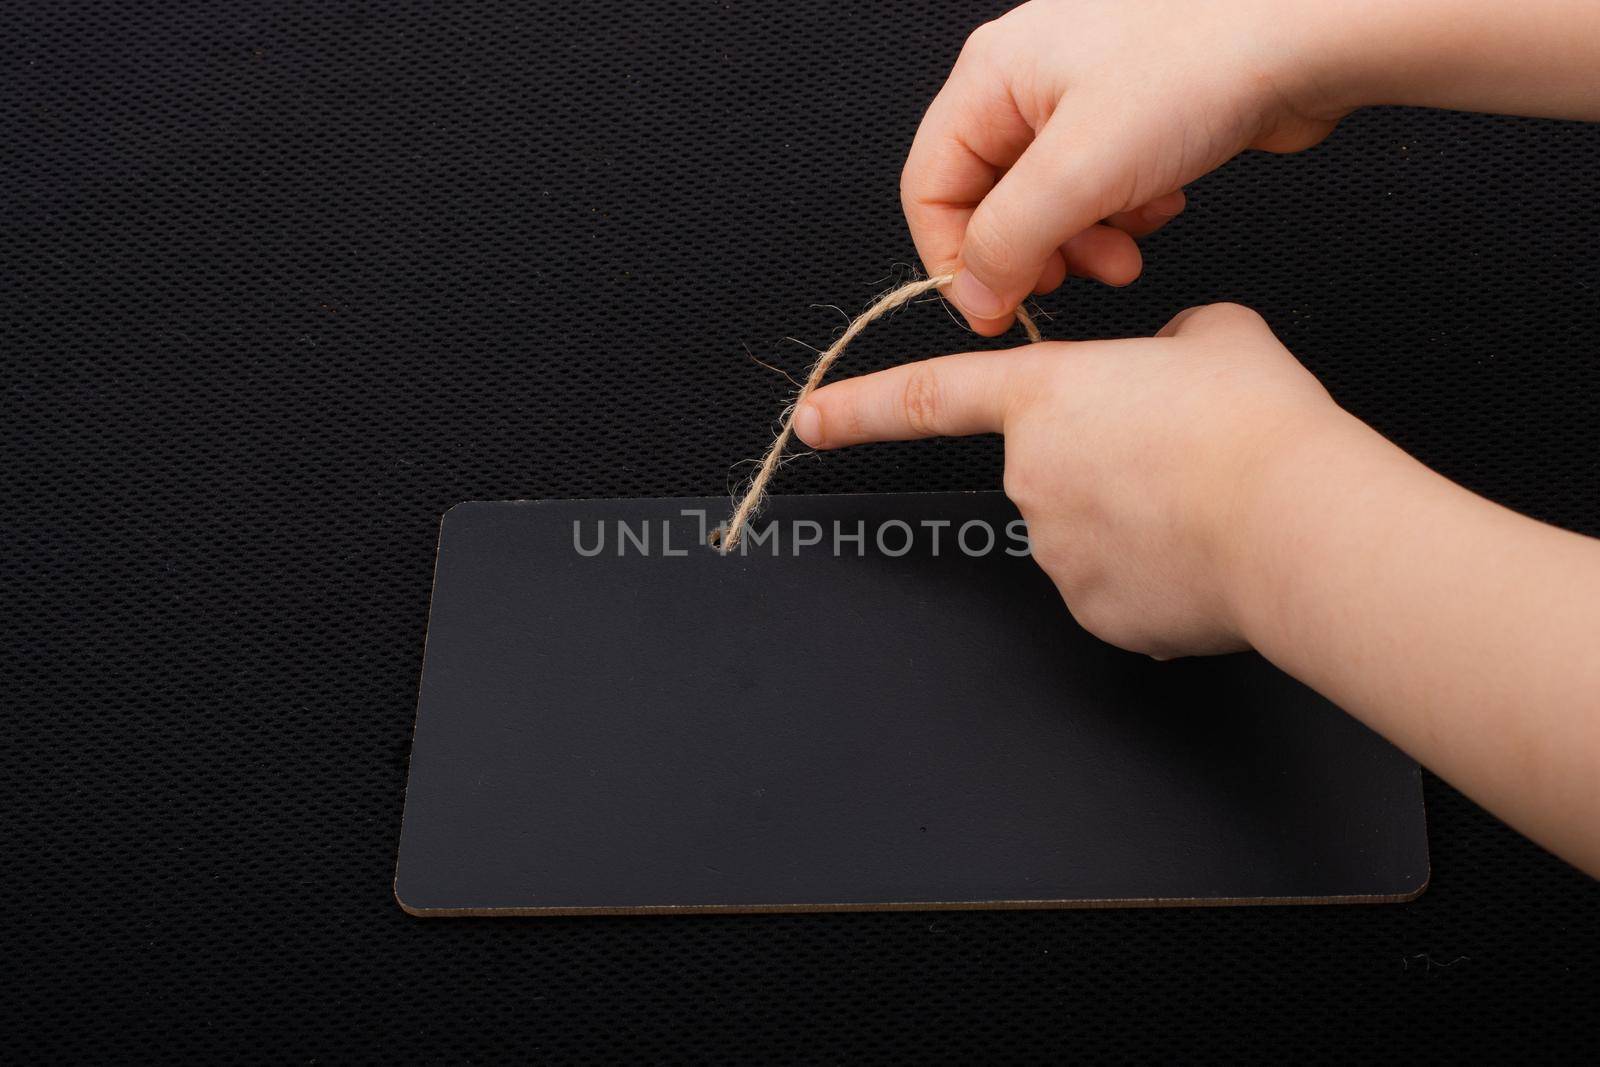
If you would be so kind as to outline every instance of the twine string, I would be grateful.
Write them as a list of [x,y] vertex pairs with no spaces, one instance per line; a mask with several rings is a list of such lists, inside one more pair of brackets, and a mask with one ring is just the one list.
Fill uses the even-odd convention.
[[[719,548],[725,555],[737,545],[749,521],[759,510],[765,499],[768,486],[775,474],[792,437],[795,415],[799,407],[820,384],[824,377],[854,339],[869,325],[919,296],[953,282],[953,273],[910,282],[886,293],[850,322],[836,340],[819,355],[783,418],[780,430],[766,453],[724,529]],[[1023,308],[1017,307],[1016,315],[1031,342],[1037,343],[1043,339],[1034,321]]]

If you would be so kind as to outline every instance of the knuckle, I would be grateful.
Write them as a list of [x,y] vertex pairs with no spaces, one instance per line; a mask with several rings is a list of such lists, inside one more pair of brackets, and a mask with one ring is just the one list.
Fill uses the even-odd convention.
[[[1027,464],[1014,462],[1006,465],[1003,473],[1002,488],[1006,495],[1024,514],[1036,510],[1043,501],[1043,495],[1039,477]],[[1035,545],[1035,557],[1039,555],[1039,548]],[[1049,569],[1043,560],[1040,560],[1041,565]]]
[[[833,426],[842,427],[844,438],[850,441],[860,441],[868,439],[869,435],[862,403],[852,398],[823,409],[823,426],[828,427]],[[830,437],[838,437],[838,434],[830,433]]]
[[1068,601],[1068,610],[1083,629],[1105,642],[1128,651],[1144,652],[1149,644],[1141,624],[1103,596],[1080,594]]
[[1076,367],[1067,360],[1073,351],[1073,342],[1046,340],[1031,344],[1016,353],[1016,377],[1023,387],[1019,391],[1019,410],[1034,411],[1051,409],[1071,393],[1065,380]]
[[1232,327],[1260,325],[1263,321],[1258,313],[1245,305],[1231,302],[1221,302],[1200,306],[1191,310],[1192,321],[1197,325]]
[[912,432],[921,436],[937,435],[943,406],[936,375],[926,366],[912,369],[907,378],[900,401],[905,420]]
[[916,203],[918,199],[917,186],[921,171],[914,153],[908,153],[907,158],[901,169],[899,179],[899,193],[903,207],[908,207]]
[[993,45],[999,29],[998,20],[992,20],[981,24],[972,30],[968,35],[963,45],[960,55],[964,58],[971,58],[984,53]]

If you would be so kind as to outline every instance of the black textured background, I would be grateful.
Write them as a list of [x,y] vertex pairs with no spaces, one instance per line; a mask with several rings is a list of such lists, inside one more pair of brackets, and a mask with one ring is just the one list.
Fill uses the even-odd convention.
[[[1595,1051],[1600,889],[1429,779],[1434,886],[1409,907],[430,922],[404,917],[390,890],[438,515],[465,498],[717,494],[763,445],[788,384],[744,353],[794,369],[842,320],[817,300],[855,311],[913,259],[896,195],[898,167],[922,110],[985,4],[538,4],[515,10],[258,3],[7,5],[0,40],[0,548],[0,836],[0,1045],[23,1060],[147,1055],[275,1060],[751,1059],[1181,1058],[1578,1054]],[[1077,282],[1046,303],[1057,338],[1150,333],[1182,306],[1228,297],[1256,305],[1343,402],[1435,468],[1532,516],[1600,535],[1600,127],[1406,111],[1358,114],[1325,145],[1295,158],[1248,157],[1194,187],[1189,214],[1147,245],[1147,278],[1119,293]],[[882,446],[790,466],[789,492],[997,487],[995,441]],[[856,368],[975,345],[934,305],[871,332],[851,358]]]

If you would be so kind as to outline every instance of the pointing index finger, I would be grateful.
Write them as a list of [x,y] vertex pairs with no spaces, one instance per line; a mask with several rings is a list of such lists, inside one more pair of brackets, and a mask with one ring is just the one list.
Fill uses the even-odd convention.
[[833,383],[813,393],[796,413],[794,428],[799,437],[813,448],[830,449],[878,441],[910,440],[936,436],[959,436],[1003,431],[1019,400],[1029,394],[1034,372],[1030,346],[1001,352],[973,352],[939,357]]

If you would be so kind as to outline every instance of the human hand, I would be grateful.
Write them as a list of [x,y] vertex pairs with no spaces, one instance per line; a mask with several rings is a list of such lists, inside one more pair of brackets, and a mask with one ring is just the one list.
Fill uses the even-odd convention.
[[1339,407],[1252,311],[1235,305],[1210,305],[1181,313],[1154,338],[1035,345],[937,358],[831,384],[812,393],[796,412],[794,431],[813,448],[829,449],[873,441],[995,432],[1006,435],[1005,489],[1027,520],[1033,553],[1084,628],[1111,643],[1160,658],[1251,648],[1386,736],[1495,813],[1600,877],[1600,718],[1595,712],[1600,685],[1600,540],[1542,524],[1483,499],[1434,473]]
[[1236,576],[1249,564],[1245,525],[1257,511],[1258,475],[1286,437],[1311,435],[1320,424],[1354,422],[1279,342],[1259,315],[1243,306],[1218,304],[1181,312],[1155,338],[1083,342],[1045,342],[1002,352],[979,352],[941,357],[827,385],[810,396],[796,413],[795,431],[811,448],[830,449],[867,442],[995,432],[1006,435],[1005,489],[1028,523],[1033,556],[1056,583],[1070,611],[1087,630],[1114,644],[1162,658],[1236,650],[1248,646],[1237,598]]
[[947,294],[981,335],[996,335],[1008,328],[1016,305],[1030,293],[1055,290],[1069,273],[1123,286],[1138,277],[1143,264],[1135,239],[1153,231],[1184,208],[1182,187],[1249,147],[1287,153],[1320,142],[1348,109],[1325,97],[1312,52],[1324,38],[1315,25],[1324,5],[1298,0],[1254,0],[1106,2],[1099,0],[1034,0],[975,30],[921,124],[902,173],[903,209],[924,266],[935,276],[959,268]]

